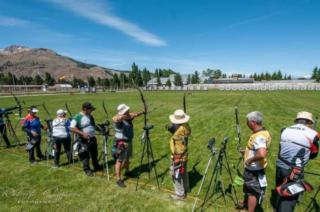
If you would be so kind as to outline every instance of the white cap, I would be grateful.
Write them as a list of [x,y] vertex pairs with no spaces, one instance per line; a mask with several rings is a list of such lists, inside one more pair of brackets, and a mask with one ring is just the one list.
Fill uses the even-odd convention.
[[62,109],[60,109],[55,113],[59,116],[61,116],[66,114],[68,112]]
[[303,119],[311,121],[313,124],[314,122],[312,113],[304,111],[301,111],[300,113],[299,111],[296,117],[296,121],[298,119]]
[[187,123],[191,117],[186,114],[185,113],[182,109],[179,109],[175,111],[174,114],[170,115],[169,117],[170,121],[174,124],[180,124]]
[[124,104],[120,104],[117,108],[118,114],[121,115],[125,114],[130,108],[130,107]]
[[40,111],[36,108],[32,108],[31,110],[30,108],[30,112],[35,113],[39,112]]

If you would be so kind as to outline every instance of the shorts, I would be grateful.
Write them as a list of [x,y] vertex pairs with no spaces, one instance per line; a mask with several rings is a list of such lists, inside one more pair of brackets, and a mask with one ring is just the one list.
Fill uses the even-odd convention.
[[115,141],[113,146],[112,149],[112,154],[115,159],[121,162],[122,162],[129,159],[132,155],[132,142],[120,141]]
[[263,199],[264,194],[266,189],[266,187],[261,187],[258,179],[258,175],[263,174],[263,175],[265,174],[264,170],[254,171],[252,171],[245,169],[243,176],[244,182],[243,188],[243,192],[248,196],[255,196],[257,199],[259,204],[261,204]]

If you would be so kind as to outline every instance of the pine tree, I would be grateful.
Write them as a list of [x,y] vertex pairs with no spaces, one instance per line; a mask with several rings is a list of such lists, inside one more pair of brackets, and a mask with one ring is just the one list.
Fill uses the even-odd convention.
[[40,75],[38,73],[33,80],[33,83],[37,85],[42,85],[44,82]]
[[91,76],[89,76],[88,79],[88,85],[91,87],[95,87],[96,83],[95,79]]
[[167,88],[168,87],[171,87],[172,85],[171,80],[169,78],[166,83]]
[[174,84],[177,86],[182,86],[183,82],[182,84],[182,78],[180,74],[178,73],[177,73],[174,78]]

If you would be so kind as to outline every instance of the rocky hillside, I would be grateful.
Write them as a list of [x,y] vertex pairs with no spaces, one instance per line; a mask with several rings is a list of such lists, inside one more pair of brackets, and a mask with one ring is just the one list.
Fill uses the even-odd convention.
[[53,51],[48,49],[40,48],[31,48],[20,46],[13,45],[6,48],[0,50],[0,71],[5,73],[10,72],[18,77],[23,75],[24,76],[30,76],[34,77],[37,73],[42,77],[47,72],[51,74],[55,79],[63,78],[67,80],[72,80],[74,77],[82,79],[86,81],[89,76],[93,76],[95,78],[111,78],[114,73],[118,73],[121,71],[106,68],[95,65],[83,63],[75,60],[71,58],[60,55]]

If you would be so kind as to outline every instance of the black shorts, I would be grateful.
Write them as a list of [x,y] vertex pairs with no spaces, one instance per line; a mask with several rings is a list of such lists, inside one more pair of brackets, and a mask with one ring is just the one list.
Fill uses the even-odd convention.
[[249,196],[250,195],[256,196],[256,197],[258,200],[259,204],[261,204],[263,198],[264,192],[265,194],[266,187],[261,187],[258,179],[258,175],[263,174],[265,174],[264,170],[254,171],[252,171],[245,169],[243,177],[244,181],[243,190],[244,193]]

